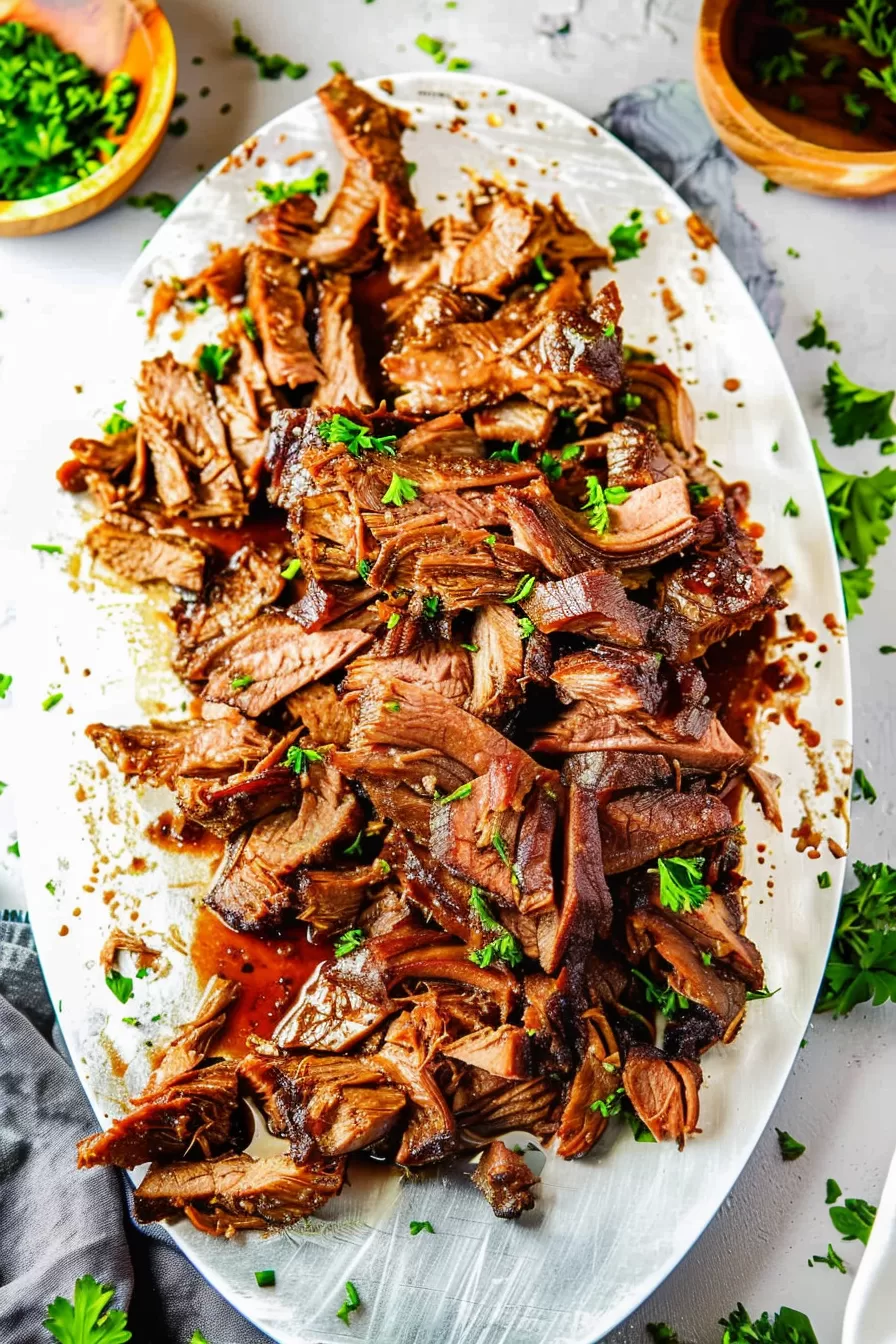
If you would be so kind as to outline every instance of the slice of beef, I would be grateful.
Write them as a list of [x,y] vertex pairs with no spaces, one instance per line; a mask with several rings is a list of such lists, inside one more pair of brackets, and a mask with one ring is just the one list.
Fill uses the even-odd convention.
[[528,1036],[522,1027],[505,1024],[497,1028],[485,1028],[461,1037],[450,1046],[442,1049],[442,1056],[479,1068],[506,1079],[525,1079],[532,1075]]
[[742,931],[742,917],[734,912],[731,905],[721,894],[714,892],[696,909],[675,914],[661,905],[659,894],[659,883],[652,881],[649,898],[652,905],[661,910],[666,921],[684,932],[701,951],[711,953],[714,965],[722,965],[742,979],[754,991],[761,990],[765,983],[763,963],[758,949]]
[[477,611],[470,633],[470,642],[476,647],[472,655],[472,687],[465,707],[472,714],[489,721],[499,721],[524,698],[520,680],[524,674],[524,647],[518,619],[511,607],[504,605],[486,605]]
[[599,797],[590,784],[587,768],[575,762],[565,774],[567,793],[564,844],[564,876],[562,900],[559,910],[546,912],[539,921],[537,937],[540,963],[547,973],[555,974],[565,959],[571,965],[581,967],[593,946],[595,935],[606,938],[610,935],[613,915],[613,900],[605,876]]
[[487,209],[487,218],[482,227],[465,246],[457,259],[452,277],[452,284],[462,291],[501,301],[506,289],[525,274],[541,251],[548,231],[544,211],[529,203],[520,195],[504,191],[495,191]]
[[609,1112],[608,1102],[621,1086],[621,1064],[616,1040],[605,1015],[601,1012],[597,1019],[591,1017],[585,1022],[586,1044],[581,1061],[569,1089],[557,1133],[557,1155],[567,1160],[582,1157],[589,1152],[606,1128]]
[[[456,457],[452,458],[413,456],[395,461],[380,454],[370,454],[360,460],[344,453],[335,465],[340,487],[350,494],[362,510],[380,511],[383,507],[382,500],[390,485],[396,470],[413,485],[419,496],[430,496],[438,493],[498,486],[531,480],[539,474],[536,466],[526,462],[507,462],[489,458]],[[401,522],[406,515],[398,512],[394,521]]]
[[371,940],[358,951],[320,965],[303,987],[296,1001],[278,1024],[273,1034],[273,1043],[282,1050],[301,1049],[342,1053],[362,1041],[394,1011],[395,1007],[389,996],[385,966]]
[[262,210],[255,215],[254,220],[260,241],[268,247],[284,253],[296,260],[305,260],[319,227],[315,218],[316,206],[313,197],[306,193],[297,193],[274,205]]
[[749,766],[747,773],[747,780],[755,798],[760,804],[764,817],[780,832],[783,828],[779,797],[782,781],[780,777],[760,767],[754,763]]
[[63,488],[76,494],[89,488],[89,480],[93,473],[100,473],[111,482],[132,469],[136,458],[138,433],[135,425],[117,434],[105,436],[103,440],[80,438],[74,439],[68,448],[73,457],[57,470],[57,479]]
[[406,342],[426,338],[438,327],[450,324],[484,320],[489,316],[490,308],[485,301],[470,294],[463,294],[444,283],[420,284],[389,299],[386,305],[387,322],[391,336],[391,350],[399,350]]
[[704,963],[696,946],[685,929],[669,920],[658,910],[647,907],[634,911],[627,919],[627,934],[630,945],[636,949],[649,948],[671,968],[667,973],[668,986],[690,1001],[707,1009],[719,1022],[721,1039],[726,1043],[733,1039],[742,1021],[746,1003],[744,983],[725,969]]
[[630,392],[642,398],[638,413],[638,420],[654,427],[661,440],[672,445],[684,454],[685,461],[691,466],[696,456],[695,433],[695,413],[690,397],[679,377],[664,362],[646,363],[635,358],[626,365]]
[[360,331],[351,303],[351,282],[348,275],[335,275],[331,278],[319,280],[317,288],[317,319],[316,354],[324,374],[311,401],[314,406],[337,405],[345,401],[361,406],[372,404],[375,399],[369,385]]
[[249,716],[256,717],[291,693],[340,667],[369,646],[372,638],[362,632],[330,630],[307,633],[286,614],[271,613],[257,616],[209,664],[203,695],[206,700],[231,704]]
[[376,229],[379,242],[388,262],[424,247],[429,242],[411,190],[407,167],[401,148],[401,135],[408,123],[405,114],[377,100],[360,88],[345,74],[337,73],[318,93],[337,144],[347,161],[363,167],[375,192]]
[[456,877],[446,868],[435,860],[428,847],[417,842],[412,836],[398,828],[393,828],[383,854],[398,878],[405,898],[433,917],[441,928],[475,947],[481,945],[483,938],[471,916],[469,901],[469,884]]
[[305,302],[299,287],[299,276],[294,262],[270,248],[252,244],[249,249],[246,264],[247,286],[247,302],[261,340],[265,367],[272,384],[293,389],[301,385],[318,381],[322,376],[320,365],[311,350],[305,325]]
[[697,1062],[687,1059],[670,1059],[661,1051],[648,1045],[636,1045],[629,1050],[622,1074],[624,1087],[637,1115],[650,1131],[657,1142],[672,1138],[683,1149],[686,1136],[696,1130],[699,1118],[699,1087],[702,1081],[702,1072]]
[[248,824],[299,803],[302,795],[302,781],[290,767],[276,765],[222,781],[180,777],[176,782],[175,792],[181,812],[212,833],[226,838]]
[[610,264],[610,255],[606,248],[595,242],[587,231],[578,226],[566,210],[558,194],[551,197],[551,230],[545,245],[546,258],[550,266],[571,265],[587,273]]
[[86,545],[92,556],[118,575],[138,583],[164,580],[179,588],[198,593],[203,586],[206,558],[204,549],[181,534],[174,532],[156,532],[117,515],[121,522],[103,522],[92,528],[85,538]]
[[342,182],[327,212],[320,229],[307,246],[306,258],[333,270],[366,271],[374,262],[377,251],[374,227],[379,205],[379,190],[366,163],[357,158],[346,163]]
[[284,588],[280,556],[269,555],[250,544],[235,552],[224,569],[211,579],[198,601],[180,603],[173,613],[177,628],[178,646],[174,661],[176,669],[184,668],[188,658],[198,646],[208,640],[231,634],[245,626],[264,607],[275,601]]
[[603,850],[604,870],[608,875],[625,872],[669,852],[694,844],[706,845],[733,832],[733,819],[727,807],[715,795],[696,792],[680,793],[670,790],[634,791],[605,801],[600,808],[600,822]]
[[414,569],[414,586],[425,592],[438,595],[443,609],[447,613],[475,609],[487,604],[508,604],[523,580],[537,568],[529,556],[504,543],[488,544],[481,540],[474,547],[462,554],[455,548],[425,552],[418,557]]
[[302,596],[289,609],[289,616],[307,631],[316,631],[330,625],[373,600],[374,594],[356,583],[344,583],[320,581],[315,577],[311,577],[304,582]]
[[319,934],[330,935],[356,925],[361,903],[370,900],[386,878],[387,872],[378,861],[365,866],[348,868],[305,869],[299,872],[296,883],[296,916],[307,923]]
[[609,527],[600,539],[600,549],[606,557],[623,567],[633,564],[651,565],[668,556],[683,551],[694,539],[698,525],[691,511],[690,498],[685,482],[678,475],[672,475],[633,491],[621,505],[608,505]]
[[732,739],[714,715],[703,735],[695,739],[671,736],[668,732],[658,735],[648,723],[637,723],[622,715],[605,715],[587,702],[578,702],[544,727],[532,744],[533,750],[551,753],[590,753],[613,752],[640,754],[656,753],[665,756],[687,770],[722,772],[739,770],[749,758],[749,754]]
[[205,297],[226,310],[244,290],[243,254],[239,247],[218,250],[208,265],[195,276],[185,282],[180,294],[181,300],[191,300]]
[[422,422],[401,437],[397,445],[397,458],[402,461],[410,457],[438,458],[482,458],[484,454],[481,439],[466,423],[460,415],[452,413]]
[[521,604],[526,614],[543,633],[567,632],[589,634],[595,638],[625,647],[637,648],[643,646],[651,613],[627,597],[625,590],[617,575],[600,569],[581,572],[556,581],[537,583],[530,596]]
[[546,446],[556,422],[555,413],[522,397],[513,397],[495,406],[481,408],[474,413],[474,423],[477,434],[481,440],[528,443],[537,448]]
[[360,829],[362,818],[361,807],[337,771],[322,763],[311,763],[302,778],[301,803],[261,820],[232,839],[221,871],[205,901],[232,928],[251,932],[279,926],[295,907],[295,893],[288,881],[298,869],[329,858],[339,844],[348,844]]
[[367,654],[355,659],[348,665],[341,690],[348,701],[359,698],[376,680],[388,684],[396,678],[404,681],[417,683],[436,691],[450,702],[463,706],[470,695],[475,675],[471,670],[471,658],[466,650],[446,640],[425,641],[408,652],[394,657],[378,657],[372,654]]
[[153,785],[173,788],[179,775],[212,775],[244,770],[263,758],[272,746],[273,736],[234,710],[226,710],[223,714],[180,722],[151,721],[149,725],[138,725],[128,728],[116,728],[101,724],[90,724],[85,731],[96,747],[126,775]]
[[492,1141],[484,1151],[472,1177],[473,1182],[491,1206],[496,1216],[502,1218],[517,1218],[524,1212],[535,1208],[535,1197],[531,1190],[540,1180],[529,1169],[522,1156],[511,1151],[501,1140]]
[[148,1081],[146,1092],[160,1091],[172,1080],[193,1070],[204,1060],[214,1040],[225,1024],[228,1010],[240,993],[238,984],[214,974],[207,983],[200,1002],[192,1019],[181,1026],[158,1060]]
[[182,1157],[195,1148],[207,1158],[232,1147],[238,1100],[236,1066],[230,1062],[221,1062],[188,1072],[168,1081],[157,1092],[144,1092],[125,1115],[113,1122],[109,1129],[81,1140],[78,1145],[78,1168],[105,1165],[132,1168],[147,1162]]
[[556,1129],[558,1104],[560,1100],[560,1085],[558,1080],[544,1076],[521,1081],[504,1080],[469,1065],[452,1095],[452,1105],[463,1143],[478,1147],[495,1136],[515,1130],[527,1131],[541,1137],[549,1137]]
[[543,479],[523,489],[501,489],[496,493],[511,529],[515,546],[533,555],[550,575],[560,578],[569,577],[585,571],[601,570],[605,567],[604,555],[598,547],[599,537],[575,514],[558,503]]
[[294,723],[303,724],[313,743],[320,745],[347,746],[353,724],[353,717],[348,706],[344,705],[331,685],[324,683],[312,683],[289,695],[284,703]]
[[238,1229],[288,1225],[299,1221],[314,1213],[341,1190],[344,1179],[343,1159],[298,1165],[287,1155],[254,1160],[246,1154],[234,1154],[210,1160],[154,1165],[134,1193],[134,1209],[137,1220],[143,1223],[158,1221],[184,1210],[201,1230],[227,1235]]
[[610,433],[605,436],[608,487],[620,487],[630,490],[636,490],[676,475],[675,469],[655,433],[639,421],[627,418],[615,425]]

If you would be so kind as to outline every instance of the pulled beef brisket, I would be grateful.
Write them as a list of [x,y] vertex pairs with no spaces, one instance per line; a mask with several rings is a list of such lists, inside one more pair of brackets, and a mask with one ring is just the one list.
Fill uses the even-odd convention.
[[[765,977],[761,954],[746,935],[739,810],[745,784],[780,830],[779,779],[756,763],[746,706],[789,575],[763,566],[744,484],[727,485],[703,457],[686,388],[672,370],[624,347],[620,290],[593,282],[611,254],[563,209],[499,184],[473,180],[464,211],[423,223],[401,147],[411,117],[337,73],[319,95],[346,171],[323,219],[309,191],[259,211],[245,245],[215,249],[196,277],[157,284],[149,324],[186,299],[217,303],[228,357],[218,379],[166,352],[141,364],[135,425],[118,415],[98,437],[76,438],[57,477],[63,489],[91,494],[90,553],[108,570],[141,584],[163,579],[174,587],[172,667],[184,684],[182,720],[87,727],[92,744],[136,786],[168,789],[182,826],[225,844],[204,902],[222,923],[222,966],[241,965],[240,1055],[229,1031],[211,1056],[240,987],[215,974],[194,1013],[157,1055],[146,1085],[109,1127],[80,1141],[79,1166],[153,1164],[134,1196],[139,1221],[182,1215],[214,1236],[286,1226],[312,1214],[339,1191],[356,1154],[415,1168],[484,1149],[472,1179],[500,1218],[533,1208],[535,1175],[500,1139],[518,1130],[551,1144],[563,1160],[584,1159],[621,1112],[679,1146],[698,1129],[702,1054],[731,1043]],[[95,973],[168,966],[144,932],[110,928]],[[689,862],[701,895],[676,899],[674,859]],[[266,1128],[279,1156],[251,1157]]]

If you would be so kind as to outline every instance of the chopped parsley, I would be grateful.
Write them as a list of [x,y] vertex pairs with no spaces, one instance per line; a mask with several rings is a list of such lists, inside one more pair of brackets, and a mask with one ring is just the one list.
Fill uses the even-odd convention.
[[415,46],[420,50],[434,59],[439,63],[443,63],[446,58],[443,42],[424,33],[419,33],[415,40]]
[[134,208],[149,209],[164,219],[169,217],[176,207],[177,203],[174,197],[167,193],[154,191],[143,195],[135,195],[127,197],[127,204]]
[[124,1024],[135,1027],[140,1025],[139,1019],[133,1016],[123,1016],[122,1021]]
[[614,486],[604,489],[596,476],[588,475],[586,479],[586,498],[581,510],[587,514],[589,526],[601,535],[609,529],[608,505],[620,505],[628,498],[629,493],[624,487]]
[[633,1137],[636,1142],[645,1143],[655,1143],[656,1139],[646,1124],[634,1112],[626,1113],[626,1119],[631,1129]]
[[840,446],[850,445],[864,438],[885,439],[896,434],[896,423],[891,419],[890,412],[896,391],[878,392],[853,382],[844,374],[839,364],[834,362],[827,370],[827,381],[823,388],[825,412],[829,421],[834,442]]
[[101,427],[103,433],[113,436],[133,428],[133,423],[122,414],[126,402],[123,400],[114,404],[113,412]]
[[285,759],[287,765],[299,776],[305,774],[309,763],[322,761],[323,757],[319,752],[313,749],[292,745],[287,750]]
[[450,72],[456,72],[469,70],[472,66],[472,62],[464,58],[453,57],[449,60],[446,68]]
[[328,420],[321,421],[317,428],[317,432],[324,441],[330,444],[343,444],[350,455],[358,458],[366,451],[376,451],[392,457],[396,456],[393,445],[396,439],[395,435],[375,437],[368,427],[353,421],[339,413]]
[[239,316],[244,329],[250,340],[256,341],[258,338],[258,332],[256,323],[250,309],[244,306],[240,311]]
[[638,408],[642,402],[640,395],[627,391],[622,396],[623,407],[628,411],[632,411]]
[[139,87],[129,75],[115,70],[105,77],[88,68],[74,52],[61,50],[48,34],[35,31],[19,21],[0,22],[0,125],[2,129],[2,153],[0,157],[0,200],[23,200],[46,196],[64,189],[93,174],[116,154],[137,102]]
[[800,517],[800,508],[791,496],[786,502],[783,508],[783,515],[787,517]]
[[679,1012],[687,1010],[691,1005],[687,998],[668,987],[664,988],[656,983],[652,978],[636,968],[632,968],[632,974],[645,986],[645,996],[647,1003],[657,1006],[665,1017],[669,1018],[675,1016]]
[[401,616],[399,612],[393,612],[389,616],[386,622],[387,630],[395,629],[399,624],[401,620]]
[[258,69],[259,75],[262,79],[275,80],[280,79],[282,75],[294,80],[301,78],[309,71],[307,65],[294,62],[279,54],[269,55],[263,54],[252,40],[244,34],[239,20],[233,20],[233,30],[232,49],[236,54],[245,55],[254,61]]
[[7,853],[12,856],[18,858],[20,857],[20,850],[18,841],[15,841],[7,847]]
[[839,354],[841,350],[840,342],[829,339],[820,309],[816,310],[811,327],[797,342],[798,346],[806,350],[813,348],[824,348]]
[[475,885],[471,887],[469,902],[471,908],[487,931],[504,931],[504,927],[494,916],[488,903],[480,888]]
[[709,497],[709,489],[705,484],[697,482],[688,483],[688,491],[690,499],[692,503],[700,503]]
[[879,652],[884,655],[896,653],[896,646],[887,645],[883,645],[879,647]]
[[401,705],[399,701],[396,700],[393,700],[385,702],[385,708],[391,712],[399,712],[401,709]]
[[253,684],[254,678],[249,674],[241,674],[231,679],[231,689],[237,691],[245,689]]
[[353,953],[359,949],[365,940],[366,935],[361,928],[353,928],[347,930],[338,936],[334,944],[333,951],[335,957],[339,958]]
[[835,1228],[845,1240],[860,1240],[867,1246],[871,1230],[874,1224],[877,1209],[862,1199],[848,1198],[843,1201],[843,1206],[835,1205],[829,1208],[830,1218]]
[[533,621],[528,616],[518,617],[518,627],[522,639],[528,639],[535,632],[536,627]]
[[489,458],[494,460],[511,461],[516,463],[520,463],[520,443],[518,440],[513,442],[509,449],[499,449],[489,453]]
[[50,710],[56,706],[63,698],[63,693],[59,692],[55,692],[48,695],[42,702],[41,709],[46,712]]
[[347,1325],[349,1324],[349,1315],[360,1307],[361,1303],[360,1297],[354,1285],[351,1281],[347,1281],[345,1285],[345,1300],[337,1312],[337,1317]]
[[109,1306],[116,1292],[113,1286],[99,1283],[89,1274],[76,1279],[72,1302],[58,1295],[47,1308],[47,1316],[43,1323],[44,1328],[61,1344],[125,1344],[133,1338],[127,1327],[127,1318],[124,1312]]
[[543,452],[539,460],[539,466],[542,472],[547,476],[549,480],[555,480],[560,478],[562,474],[562,467],[561,462],[547,452]]
[[890,532],[889,521],[896,506],[896,470],[886,466],[871,476],[852,475],[839,470],[827,462],[815,443],[815,453],[838,553],[860,567],[865,566],[867,562],[886,541]]
[[298,576],[302,570],[302,563],[300,559],[296,557],[289,561],[285,568],[281,572],[281,577],[287,580],[291,580]]
[[834,78],[846,65],[845,58],[839,54],[828,59],[821,68],[820,74],[823,81],[828,82]]
[[434,800],[441,804],[446,804],[469,797],[472,791],[472,782],[467,782],[460,786],[450,794],[445,796],[437,796]]
[[51,895],[55,895],[56,889],[55,882],[49,879],[45,884],[45,888]]
[[848,91],[843,94],[843,108],[846,114],[854,120],[853,130],[858,132],[866,128],[871,112],[871,105],[857,93],[853,91]]
[[833,1269],[836,1269],[843,1274],[847,1274],[847,1268],[845,1263],[829,1242],[826,1255],[822,1256],[814,1255],[807,1262],[809,1267],[814,1267],[815,1264],[826,1264]]
[[685,913],[700,908],[710,895],[710,887],[701,881],[705,863],[705,858],[668,857],[658,859],[659,891],[661,904],[676,913]]
[[210,377],[215,383],[223,381],[228,363],[234,357],[235,351],[230,347],[213,344],[207,344],[202,347],[198,360],[198,368]]
[[766,987],[758,991],[748,990],[746,994],[746,1000],[751,1001],[766,1000],[777,995],[780,991],[780,987],[772,991]]
[[841,582],[847,618],[848,621],[863,613],[862,600],[869,598],[873,592],[874,584],[873,570],[866,568],[856,568],[841,572]]
[[853,802],[862,799],[872,804],[877,801],[877,792],[861,768],[854,770],[851,798]]
[[276,1275],[274,1269],[259,1270],[254,1272],[257,1285],[260,1287],[270,1287],[275,1286],[276,1280]]
[[795,1139],[787,1132],[776,1127],[779,1147],[783,1160],[789,1162],[798,1159],[806,1150],[806,1146]]
[[469,652],[474,653],[479,652],[479,645],[474,643],[463,643],[460,647]]
[[500,936],[480,949],[472,949],[469,954],[469,960],[482,969],[487,969],[496,961],[502,961],[512,968],[519,966],[523,959],[522,949],[514,936],[505,930]]
[[310,194],[318,197],[326,193],[329,183],[329,175],[326,169],[318,168],[306,177],[288,182],[282,180],[274,183],[257,182],[255,189],[271,205],[279,205],[291,197],[301,194]]
[[422,599],[422,609],[424,617],[429,620],[434,620],[438,618],[440,609],[440,598],[436,595],[427,596]]
[[122,1004],[126,1004],[133,995],[133,982],[132,978],[125,976],[113,969],[105,978],[105,983],[109,989]]
[[430,1221],[426,1220],[422,1221],[411,1220],[409,1224],[410,1235],[415,1236],[422,1232],[434,1234],[434,1229]]
[[753,1322],[743,1304],[739,1303],[736,1309],[729,1317],[720,1320],[719,1324],[725,1327],[721,1344],[818,1344],[818,1339],[808,1318],[801,1312],[789,1307],[782,1306],[772,1320],[766,1311]]
[[839,916],[816,1008],[818,1012],[832,1011],[836,1016],[845,1016],[859,1003],[871,1001],[876,1007],[889,1000],[896,1001],[896,869],[884,863],[868,865],[858,860],[852,865],[859,885],[843,895]]
[[541,253],[534,257],[534,265],[540,278],[538,282],[533,285],[534,292],[539,292],[547,289],[550,283],[556,279],[556,274],[548,268]]
[[650,1323],[646,1324],[645,1328],[653,1344],[682,1344],[676,1331],[666,1323],[659,1323]]
[[646,233],[643,226],[643,212],[639,209],[634,209],[629,214],[628,221],[615,226],[608,236],[608,240],[613,249],[613,261],[620,262],[637,257],[646,245]]
[[826,1190],[825,1203],[828,1205],[834,1204],[842,1196],[842,1191],[837,1182],[833,1178],[828,1178],[826,1182]]
[[363,830],[359,830],[355,838],[343,851],[344,855],[349,857],[361,855],[364,835]]
[[363,559],[357,563],[358,574],[365,583],[368,581],[372,566],[371,560]]
[[506,844],[500,834],[495,833],[492,838],[492,845],[498,854],[501,860],[507,868],[512,868],[512,862],[507,851]]
[[832,885],[832,881],[830,873],[827,871],[823,871],[817,875],[817,882],[820,889],[829,889]]
[[343,63],[337,60],[332,60],[328,62],[329,67],[337,74],[346,74],[345,68]]
[[626,1095],[624,1087],[619,1087],[605,1099],[597,1099],[590,1103],[589,1109],[593,1112],[599,1112],[605,1119],[622,1113],[624,1100]]
[[511,605],[518,603],[526,599],[531,593],[535,585],[535,575],[529,574],[520,579],[517,586],[512,595],[504,600],[506,604]]
[[31,548],[34,551],[47,554],[63,554],[63,548],[57,544],[37,543],[32,543]]
[[758,62],[756,68],[757,75],[763,85],[786,83],[791,79],[800,77],[805,74],[809,55],[795,48],[791,48],[784,52],[776,53]]

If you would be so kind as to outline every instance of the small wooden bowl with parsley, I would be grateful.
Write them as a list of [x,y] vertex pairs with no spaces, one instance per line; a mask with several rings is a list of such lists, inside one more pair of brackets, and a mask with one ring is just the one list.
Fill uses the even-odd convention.
[[843,197],[875,196],[896,190],[896,5],[887,0],[844,0],[822,4],[801,3],[797,0],[704,0],[697,36],[695,63],[696,83],[704,108],[720,138],[734,153],[760,171],[772,183],[823,195]]
[[98,214],[129,189],[155,155],[165,135],[176,87],[176,56],[171,28],[154,0],[112,0],[91,9],[91,23],[85,24],[82,11],[46,8],[39,0],[21,0],[2,12],[0,23],[0,236],[34,235],[63,229]]

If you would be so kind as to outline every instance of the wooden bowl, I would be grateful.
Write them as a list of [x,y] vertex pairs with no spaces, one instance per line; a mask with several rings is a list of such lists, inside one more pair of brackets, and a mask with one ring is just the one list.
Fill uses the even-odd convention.
[[91,0],[81,9],[68,5],[51,7],[50,0],[0,0],[0,22],[16,20],[49,34],[63,49],[74,50],[91,68],[102,71],[121,70],[132,76],[140,87],[136,109],[116,155],[94,173],[71,186],[49,195],[18,201],[0,200],[0,236],[34,235],[63,229],[92,217],[114,202],[134,184],[156,153],[165,135],[175,93],[177,73],[175,48],[171,27],[154,0]]
[[704,0],[697,36],[695,59],[696,84],[703,106],[718,135],[729,149],[773,182],[802,191],[837,197],[875,196],[896,190],[896,150],[880,150],[880,141],[868,135],[856,135],[829,122],[747,97],[732,77],[734,28],[737,0]]

